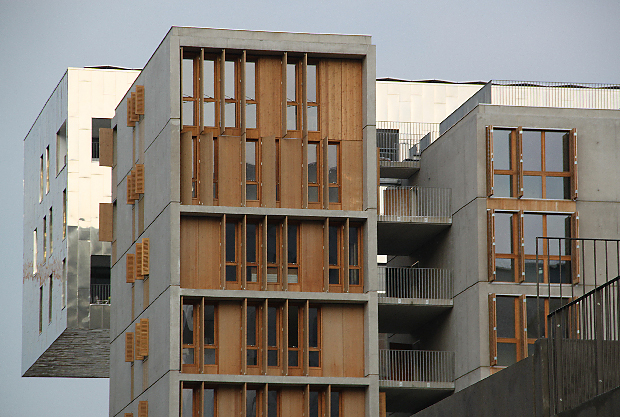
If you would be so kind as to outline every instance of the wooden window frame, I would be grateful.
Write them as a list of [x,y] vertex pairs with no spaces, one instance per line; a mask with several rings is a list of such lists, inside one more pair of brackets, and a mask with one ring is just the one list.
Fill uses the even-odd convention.
[[517,129],[511,128],[496,128],[494,127],[491,132],[491,140],[495,141],[495,132],[500,131],[510,131],[509,160],[510,158],[510,169],[499,169],[495,168],[495,145],[493,144],[491,149],[493,149],[493,169],[492,173],[493,175],[493,194],[495,194],[496,176],[499,175],[510,175],[511,191],[510,196],[498,196],[494,195],[494,197],[501,198],[505,198],[516,197],[516,192],[518,189],[518,178],[519,174],[518,165],[519,167],[517,155],[518,147],[517,143],[518,141]]
[[[200,338],[201,328],[200,324],[201,318],[201,302],[195,299],[182,297],[181,306],[181,330],[180,334],[181,340],[181,372],[186,373],[198,373],[200,366]],[[190,305],[192,306],[192,313],[193,339],[191,344],[187,343],[184,343],[184,328],[183,317],[185,313],[185,307]],[[191,364],[184,363],[183,355],[184,349],[193,349],[193,363]]]
[[[262,309],[264,308],[262,304],[253,302],[249,302],[244,305],[246,312],[244,315],[246,320],[245,328],[246,336],[245,338],[246,342],[245,351],[246,349],[246,368],[263,369],[262,352],[263,348],[262,341],[262,328],[263,322],[262,318],[263,314]],[[247,337],[248,331],[249,315],[247,311],[251,307],[255,308],[255,345],[250,344]],[[249,351],[255,351],[256,357],[256,365],[251,365],[247,359]]]
[[[317,119],[317,130],[310,130],[309,125],[307,129],[311,132],[319,132],[321,129],[320,104],[321,90],[320,87],[321,86],[320,79],[319,62],[314,60],[308,59],[308,62],[306,66],[306,72],[308,74],[307,67],[312,66],[316,67],[315,75],[316,73],[315,87],[316,85],[316,101],[307,100],[307,107],[306,111],[307,113],[310,107],[316,107]],[[307,90],[306,92],[306,97],[308,97]]]
[[311,304],[307,307],[308,309],[307,315],[310,316],[310,309],[317,309],[317,346],[310,346],[309,339],[310,341],[310,326],[308,320],[308,330],[307,328],[308,336],[308,340],[306,341],[308,352],[308,358],[311,352],[317,352],[319,359],[319,365],[315,367],[311,367],[309,361],[308,367],[312,369],[322,369],[322,339],[322,310],[320,306]]
[[[541,136],[541,169],[538,171],[522,171],[521,176],[532,176],[541,177],[541,190],[542,196],[539,198],[546,199],[546,185],[547,177],[556,177],[569,178],[569,182],[572,182],[572,170],[570,166],[572,161],[570,161],[571,151],[570,153],[571,144],[571,138],[570,140],[571,131],[542,129],[523,129],[523,131],[529,131],[540,132]],[[546,132],[563,132],[570,137],[566,140],[569,142],[567,152],[569,153],[564,157],[568,160],[569,166],[569,171],[546,171]],[[570,193],[570,184],[569,189],[565,191]]]
[[[205,52],[203,52],[203,61],[201,75],[203,75],[201,93],[203,101],[203,109],[200,115],[204,129],[215,128],[214,135],[219,134],[220,122],[221,118],[220,116],[221,108],[220,110],[221,94],[220,84],[221,76],[221,55]],[[213,84],[213,97],[206,97],[204,92],[205,90],[204,86],[207,81],[204,76],[204,61],[212,61],[214,66],[214,79],[210,80]],[[206,125],[206,121],[204,119],[204,108],[206,108],[205,103],[214,103],[214,125]]]
[[[254,150],[255,156],[254,160],[255,178],[257,178],[253,181],[249,181],[246,177],[246,187],[244,191],[246,196],[246,206],[253,207],[259,207],[260,205],[262,194],[262,171],[262,159],[260,142],[256,139],[246,139],[245,143],[246,149],[246,156],[247,154],[247,143],[254,143]],[[256,199],[252,200],[248,199],[248,185],[254,185],[256,188]],[[245,168],[247,173],[247,156],[244,162]]]
[[[323,178],[323,166],[324,162],[322,156],[323,152],[322,151],[323,142],[319,141],[308,141],[308,148],[306,164],[309,168],[310,145],[316,146],[316,182],[311,182],[308,174],[308,208],[315,209],[319,209],[323,208],[323,194],[322,190]],[[311,202],[310,199],[310,189],[315,187],[317,196],[317,201]]]
[[[301,248],[301,223],[292,222],[288,222],[287,227],[287,251],[286,255],[287,275],[287,285],[289,290],[297,291],[301,290],[302,274],[301,256],[299,255],[302,253]],[[288,256],[289,248],[288,241],[290,233],[291,228],[295,228],[296,232],[296,263],[291,263]],[[292,269],[297,271],[297,282],[291,282],[290,276],[293,276],[289,273]]]
[[[349,285],[349,289],[358,288],[362,290],[364,286],[363,271],[363,253],[364,255],[363,246],[363,225],[356,223],[351,223],[349,226],[349,244],[347,250],[349,251],[348,258],[349,262],[348,263],[349,277],[348,275]],[[350,233],[351,228],[357,228],[357,265],[352,265],[351,261],[352,257],[350,251],[351,250]],[[358,270],[358,284],[351,284],[351,270]]]
[[[257,92],[259,91],[258,84],[259,79],[258,72],[259,65],[258,64],[258,58],[250,56],[245,58],[244,77],[244,88],[245,102],[246,110],[248,106],[252,105],[256,105],[256,126],[253,128],[247,128],[247,112],[248,111],[244,111],[244,115],[246,115],[246,121],[243,122],[246,128],[247,135],[250,137],[258,137],[258,133],[260,125],[259,116],[259,105],[258,96]],[[247,73],[248,63],[254,63],[254,98],[248,98],[247,94]]]
[[[332,222],[330,219],[327,232],[328,234],[328,265],[329,271],[328,276],[328,280],[330,292],[343,292],[344,284],[343,264],[344,252],[344,236],[345,223]],[[330,239],[332,227],[336,230],[336,245],[337,263],[332,265],[330,258],[332,247],[332,239]],[[333,284],[331,278],[332,271],[338,271],[338,282]]]
[[[235,248],[235,261],[228,261],[228,253],[225,257],[225,271],[224,271],[226,286],[227,289],[241,289],[242,282],[241,275],[242,277],[241,268],[242,264],[241,260],[241,256],[245,257],[245,253],[242,250],[241,238],[242,228],[242,222],[234,219],[227,220],[223,226],[227,229],[229,224],[234,226],[235,245],[230,245]],[[235,267],[235,280],[228,280],[227,270],[230,268]],[[225,237],[228,237],[228,230],[224,230]],[[225,251],[229,245],[227,241]]]
[[[277,287],[273,289],[279,289],[282,282],[281,278],[282,262],[282,244],[283,222],[268,222],[265,232],[267,236],[267,246],[264,251],[268,252],[269,248],[269,231],[270,227],[275,227],[275,249],[276,259],[275,263],[271,262],[267,258],[265,280],[268,287]],[[269,282],[269,276],[272,275],[275,269],[276,281],[274,282]]]
[[[181,63],[181,78],[183,75],[185,62],[191,60],[193,65],[192,70],[192,89],[193,95],[188,97],[183,96],[183,87],[187,81],[187,80],[182,79],[181,92],[181,104],[182,132],[188,129],[195,130],[194,135],[198,134],[197,128],[200,124],[200,113],[199,98],[202,93],[200,90],[200,74],[199,74],[201,66],[200,59],[200,54],[192,50],[182,50]],[[186,102],[193,102],[193,120],[191,125],[186,124],[186,119],[183,113],[183,108]]]
[[[292,306],[297,308],[297,327],[296,331],[297,335],[297,346],[290,346],[290,340],[291,336],[290,319],[287,318],[287,326],[290,326],[287,330],[287,369],[289,370],[289,374],[300,375],[304,368],[304,354],[303,356],[305,342],[304,335],[304,326],[303,324],[305,320],[304,308],[304,304],[289,303],[286,313],[288,318]],[[297,352],[297,365],[290,365],[290,352]]]
[[[286,68],[287,76],[287,85],[288,83],[288,72],[290,69],[289,65],[294,65],[295,71],[295,101],[289,100],[287,92],[285,92],[286,98],[286,108],[287,132],[286,136],[291,137],[300,138],[302,133],[302,128],[303,124],[302,117],[302,79],[301,74],[303,62],[301,58],[287,56]],[[288,125],[288,108],[294,106],[296,110],[296,124],[295,129],[291,129]]]
[[[342,172],[341,153],[342,147],[340,141],[331,140],[327,142],[328,151],[324,153],[327,155],[328,160],[324,162],[327,166],[325,170],[327,177],[325,179],[328,190],[327,191],[327,195],[329,200],[329,204],[330,208],[335,209],[340,209],[342,205],[342,193],[341,180]],[[329,146],[336,146],[336,153],[337,155],[336,159],[337,181],[336,183],[332,183],[329,179]],[[329,197],[332,187],[333,188],[337,189],[338,195],[338,201],[333,203]]]
[[[513,211],[497,211],[497,210],[492,213],[492,220],[493,224],[492,228],[493,238],[493,260],[494,266],[493,281],[500,282],[519,282],[520,276],[520,249],[521,245],[520,236],[521,235],[520,230],[521,230],[519,212]],[[497,252],[497,247],[495,233],[496,229],[495,222],[497,215],[502,215],[505,214],[511,214],[512,240],[511,244],[512,248],[512,253],[501,253]],[[514,264],[513,281],[499,281],[497,278],[497,259],[512,259]]]
[[[201,308],[202,312],[201,316],[201,325],[202,333],[201,337],[202,343],[201,347],[203,370],[204,373],[217,373],[218,371],[219,358],[218,327],[218,307],[217,303],[211,302],[205,302],[204,297],[201,302]],[[213,306],[213,344],[206,344],[205,334],[206,328],[205,315],[207,310],[207,306]],[[214,351],[215,360],[215,364],[206,364],[206,351],[210,349]]]
[[[282,341],[283,337],[283,320],[282,322],[283,305],[279,304],[270,305],[272,303],[268,303],[267,309],[276,308],[275,330],[276,332],[276,346],[269,344],[269,332],[270,328],[273,324],[269,320],[269,314],[267,314],[267,322],[265,328],[267,332],[267,364],[266,364],[268,368],[278,368],[282,367],[282,362],[283,356],[281,352]],[[269,353],[275,351],[277,355],[277,361],[276,365],[269,365]]]
[[[246,221],[245,225],[244,242],[243,246],[246,250],[241,252],[245,258],[245,289],[252,290],[261,290],[263,282],[262,265],[262,243],[263,231],[262,222],[256,221],[253,218],[252,221]],[[256,250],[254,263],[248,260],[248,255],[247,251],[249,247],[248,240],[248,226],[252,224],[255,228],[255,250]],[[256,281],[250,281],[251,274],[250,273],[250,268],[254,268],[256,271]]]

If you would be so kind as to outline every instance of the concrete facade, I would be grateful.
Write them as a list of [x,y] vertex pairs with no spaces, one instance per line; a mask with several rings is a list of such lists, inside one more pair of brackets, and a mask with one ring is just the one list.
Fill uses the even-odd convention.
[[108,377],[108,354],[109,304],[91,304],[91,255],[110,255],[110,244],[98,242],[99,203],[111,198],[110,169],[100,166],[92,154],[92,118],[112,119],[115,107],[137,75],[138,71],[94,68],[90,69],[69,68],[48,100],[24,140],[24,240],[23,251],[22,372],[24,376]]

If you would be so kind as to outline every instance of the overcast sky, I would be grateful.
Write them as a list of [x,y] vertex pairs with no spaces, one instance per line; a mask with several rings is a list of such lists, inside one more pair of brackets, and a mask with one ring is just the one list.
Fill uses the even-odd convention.
[[377,49],[377,77],[389,77],[413,80],[432,79],[463,81],[498,79],[615,83],[620,82],[620,0],[527,0],[511,1],[493,0],[465,1],[461,0],[357,1],[193,1],[156,2],[143,0],[63,1],[0,0],[0,111],[2,149],[0,153],[0,278],[2,284],[0,294],[0,415],[17,416],[45,415],[49,417],[108,416],[108,380],[20,378],[21,349],[22,213],[23,139],[49,96],[68,67],[111,65],[136,68],[143,66],[172,25],[259,30],[329,33],[370,34]]

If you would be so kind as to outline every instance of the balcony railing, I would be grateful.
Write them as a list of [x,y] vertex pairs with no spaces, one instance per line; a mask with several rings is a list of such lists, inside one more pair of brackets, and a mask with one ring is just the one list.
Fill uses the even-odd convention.
[[425,222],[451,223],[451,190],[442,188],[430,188],[411,186],[379,186],[379,221]]
[[378,294],[379,298],[418,299],[452,299],[453,295],[453,279],[451,270],[432,268],[392,267],[378,266],[379,289]]
[[440,351],[404,350],[395,350],[379,349],[379,374],[380,384],[384,386],[414,386],[421,382],[426,387],[430,383],[454,383],[455,357],[454,352]]
[[90,304],[110,304],[110,284],[90,284]]
[[422,150],[432,142],[439,136],[439,123],[405,122],[396,122],[378,121],[376,127],[376,142],[379,149],[379,155],[382,166],[391,166],[391,163],[398,163],[417,160]]

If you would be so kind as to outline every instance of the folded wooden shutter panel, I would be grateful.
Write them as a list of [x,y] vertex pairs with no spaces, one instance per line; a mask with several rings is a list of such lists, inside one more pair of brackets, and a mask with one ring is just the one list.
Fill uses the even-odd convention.
[[193,171],[192,167],[193,161],[193,145],[192,132],[190,131],[181,133],[180,144],[180,196],[181,204],[188,205],[192,205],[192,181]]
[[139,194],[138,194],[136,189],[137,177],[137,169],[134,167],[131,171],[132,181],[132,185],[131,189],[132,195],[132,200],[136,201],[137,200],[139,199]]
[[138,409],[139,409],[138,413],[138,417],[148,417],[148,402],[146,401],[139,401],[139,405]]
[[99,241],[106,242],[113,242],[113,203],[99,203]]
[[143,238],[142,241],[142,271],[143,275],[149,275],[150,273],[150,239],[148,238]]
[[494,366],[497,365],[497,338],[496,315],[496,297],[494,293],[488,295],[489,324],[489,344],[490,362],[490,366]]
[[129,252],[126,256],[126,282],[129,283],[134,283],[135,281],[135,254],[129,254]]
[[493,126],[486,126],[486,150],[487,162],[486,166],[487,182],[487,197],[493,196],[494,190],[494,165],[493,142]]
[[523,127],[518,127],[516,134],[517,156],[517,182],[518,180],[517,189],[517,195],[519,198],[523,197],[524,184],[523,171],[523,145],[522,141],[523,133]]
[[134,360],[134,333],[130,332],[126,332],[128,333],[125,333],[125,362],[133,362]]
[[578,175],[577,152],[577,132],[576,128],[572,128],[570,132],[569,141],[569,158],[571,177],[570,181],[571,185],[571,198],[575,201],[578,197]]
[[138,115],[144,115],[145,105],[145,89],[143,85],[139,85],[137,86],[136,87],[136,98],[135,113]]
[[528,356],[527,325],[527,316],[526,295],[519,295],[519,329],[522,329],[522,334],[516,334],[516,336],[521,339],[519,340],[522,353],[521,357],[524,358]]
[[127,123],[128,128],[129,127],[134,127],[135,123],[132,118],[133,108],[134,107],[133,102],[133,97],[130,95],[126,100]]
[[99,128],[99,144],[100,148],[99,159],[99,165],[102,166],[113,167],[113,129],[109,128]]
[[144,164],[136,164],[135,171],[135,194],[144,194],[145,190],[145,173]]
[[134,204],[133,193],[134,186],[133,183],[133,171],[128,174],[126,178],[127,198],[127,204]]
[[490,209],[492,210],[487,210],[487,245],[488,267],[488,280],[491,282],[495,281],[496,277],[495,264],[495,233],[494,210]]
[[141,327],[139,322],[138,321],[135,325],[135,359],[138,360],[143,360],[141,343],[142,342],[142,338],[140,337],[141,333]]
[[130,120],[133,122],[138,122],[139,120],[139,115],[136,114],[136,101],[137,101],[135,92],[131,92],[131,99],[130,116]]
[[525,250],[524,227],[524,213],[522,209],[518,214],[518,246],[519,244],[518,253],[518,277],[517,282],[521,283],[525,281]]
[[142,253],[142,243],[136,243],[136,256],[135,254],[136,262],[136,279],[140,280],[143,279],[143,275],[142,262],[143,258]]
[[[580,281],[580,246],[581,244],[579,240],[572,240],[570,248],[571,250],[571,267],[572,283],[577,285]],[[576,212],[571,214],[571,238],[579,238],[579,216],[578,212]]]
[[149,319],[140,319],[140,346],[141,350],[140,355],[144,357],[148,356],[149,352]]
[[133,413],[124,413],[124,417],[133,417]]

